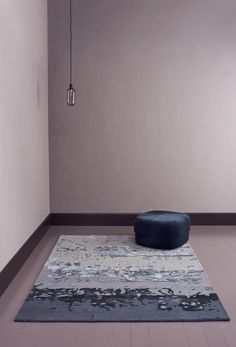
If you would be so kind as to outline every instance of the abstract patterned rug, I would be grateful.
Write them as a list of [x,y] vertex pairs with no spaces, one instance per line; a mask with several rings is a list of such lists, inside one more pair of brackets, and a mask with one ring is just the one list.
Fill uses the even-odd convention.
[[16,321],[44,322],[57,321],[89,321],[93,322],[108,321],[204,321],[229,320],[227,313],[210,283],[197,257],[189,243],[175,250],[165,251],[147,248],[136,245],[132,236],[75,236],[61,235],[52,252],[40,273],[30,293],[16,317]]

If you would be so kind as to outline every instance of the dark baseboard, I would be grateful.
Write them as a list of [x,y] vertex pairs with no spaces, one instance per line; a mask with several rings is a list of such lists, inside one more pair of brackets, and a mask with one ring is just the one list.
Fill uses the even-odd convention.
[[[51,213],[50,217],[50,221],[51,225],[79,226],[132,226],[135,217],[139,214],[135,213]],[[191,219],[191,225],[236,225],[236,213],[187,213]]]
[[15,255],[3,269],[0,273],[0,296],[1,296],[21,268],[32,252],[47,231],[50,225],[50,215],[48,215],[40,225],[29,238],[19,250]]
[[188,213],[191,219],[191,225],[215,225],[213,226],[222,225],[236,225],[236,213]]
[[134,218],[138,215],[137,214],[125,213],[51,213],[50,217],[50,221],[51,225],[79,226],[124,226],[133,225]]

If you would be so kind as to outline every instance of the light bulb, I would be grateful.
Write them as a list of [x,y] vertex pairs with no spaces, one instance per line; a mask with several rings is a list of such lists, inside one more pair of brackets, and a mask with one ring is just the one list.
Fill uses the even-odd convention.
[[76,94],[75,90],[72,85],[73,84],[70,84],[68,89],[67,90],[67,105],[71,106],[75,105],[75,100]]

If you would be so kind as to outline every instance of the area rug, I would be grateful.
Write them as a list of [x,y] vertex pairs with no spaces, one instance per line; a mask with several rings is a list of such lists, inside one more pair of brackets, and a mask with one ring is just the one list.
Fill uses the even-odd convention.
[[152,249],[136,245],[132,236],[82,236],[62,235],[58,240],[26,300],[17,315],[15,321],[36,322],[66,322],[72,321],[76,322],[147,321],[209,321],[230,320],[190,244],[186,244],[178,249],[166,251]]

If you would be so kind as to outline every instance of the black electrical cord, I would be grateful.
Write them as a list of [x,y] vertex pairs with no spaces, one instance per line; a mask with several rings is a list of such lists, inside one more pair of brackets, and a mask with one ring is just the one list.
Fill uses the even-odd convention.
[[69,55],[70,53],[69,62],[69,68],[70,72],[69,77],[70,81],[69,83],[69,87],[67,90],[67,105],[71,106],[75,105],[75,101],[76,93],[74,87],[73,89],[72,80],[72,0],[69,0],[69,7],[70,5],[69,12],[69,21],[70,19],[69,28],[69,39],[70,50]]

